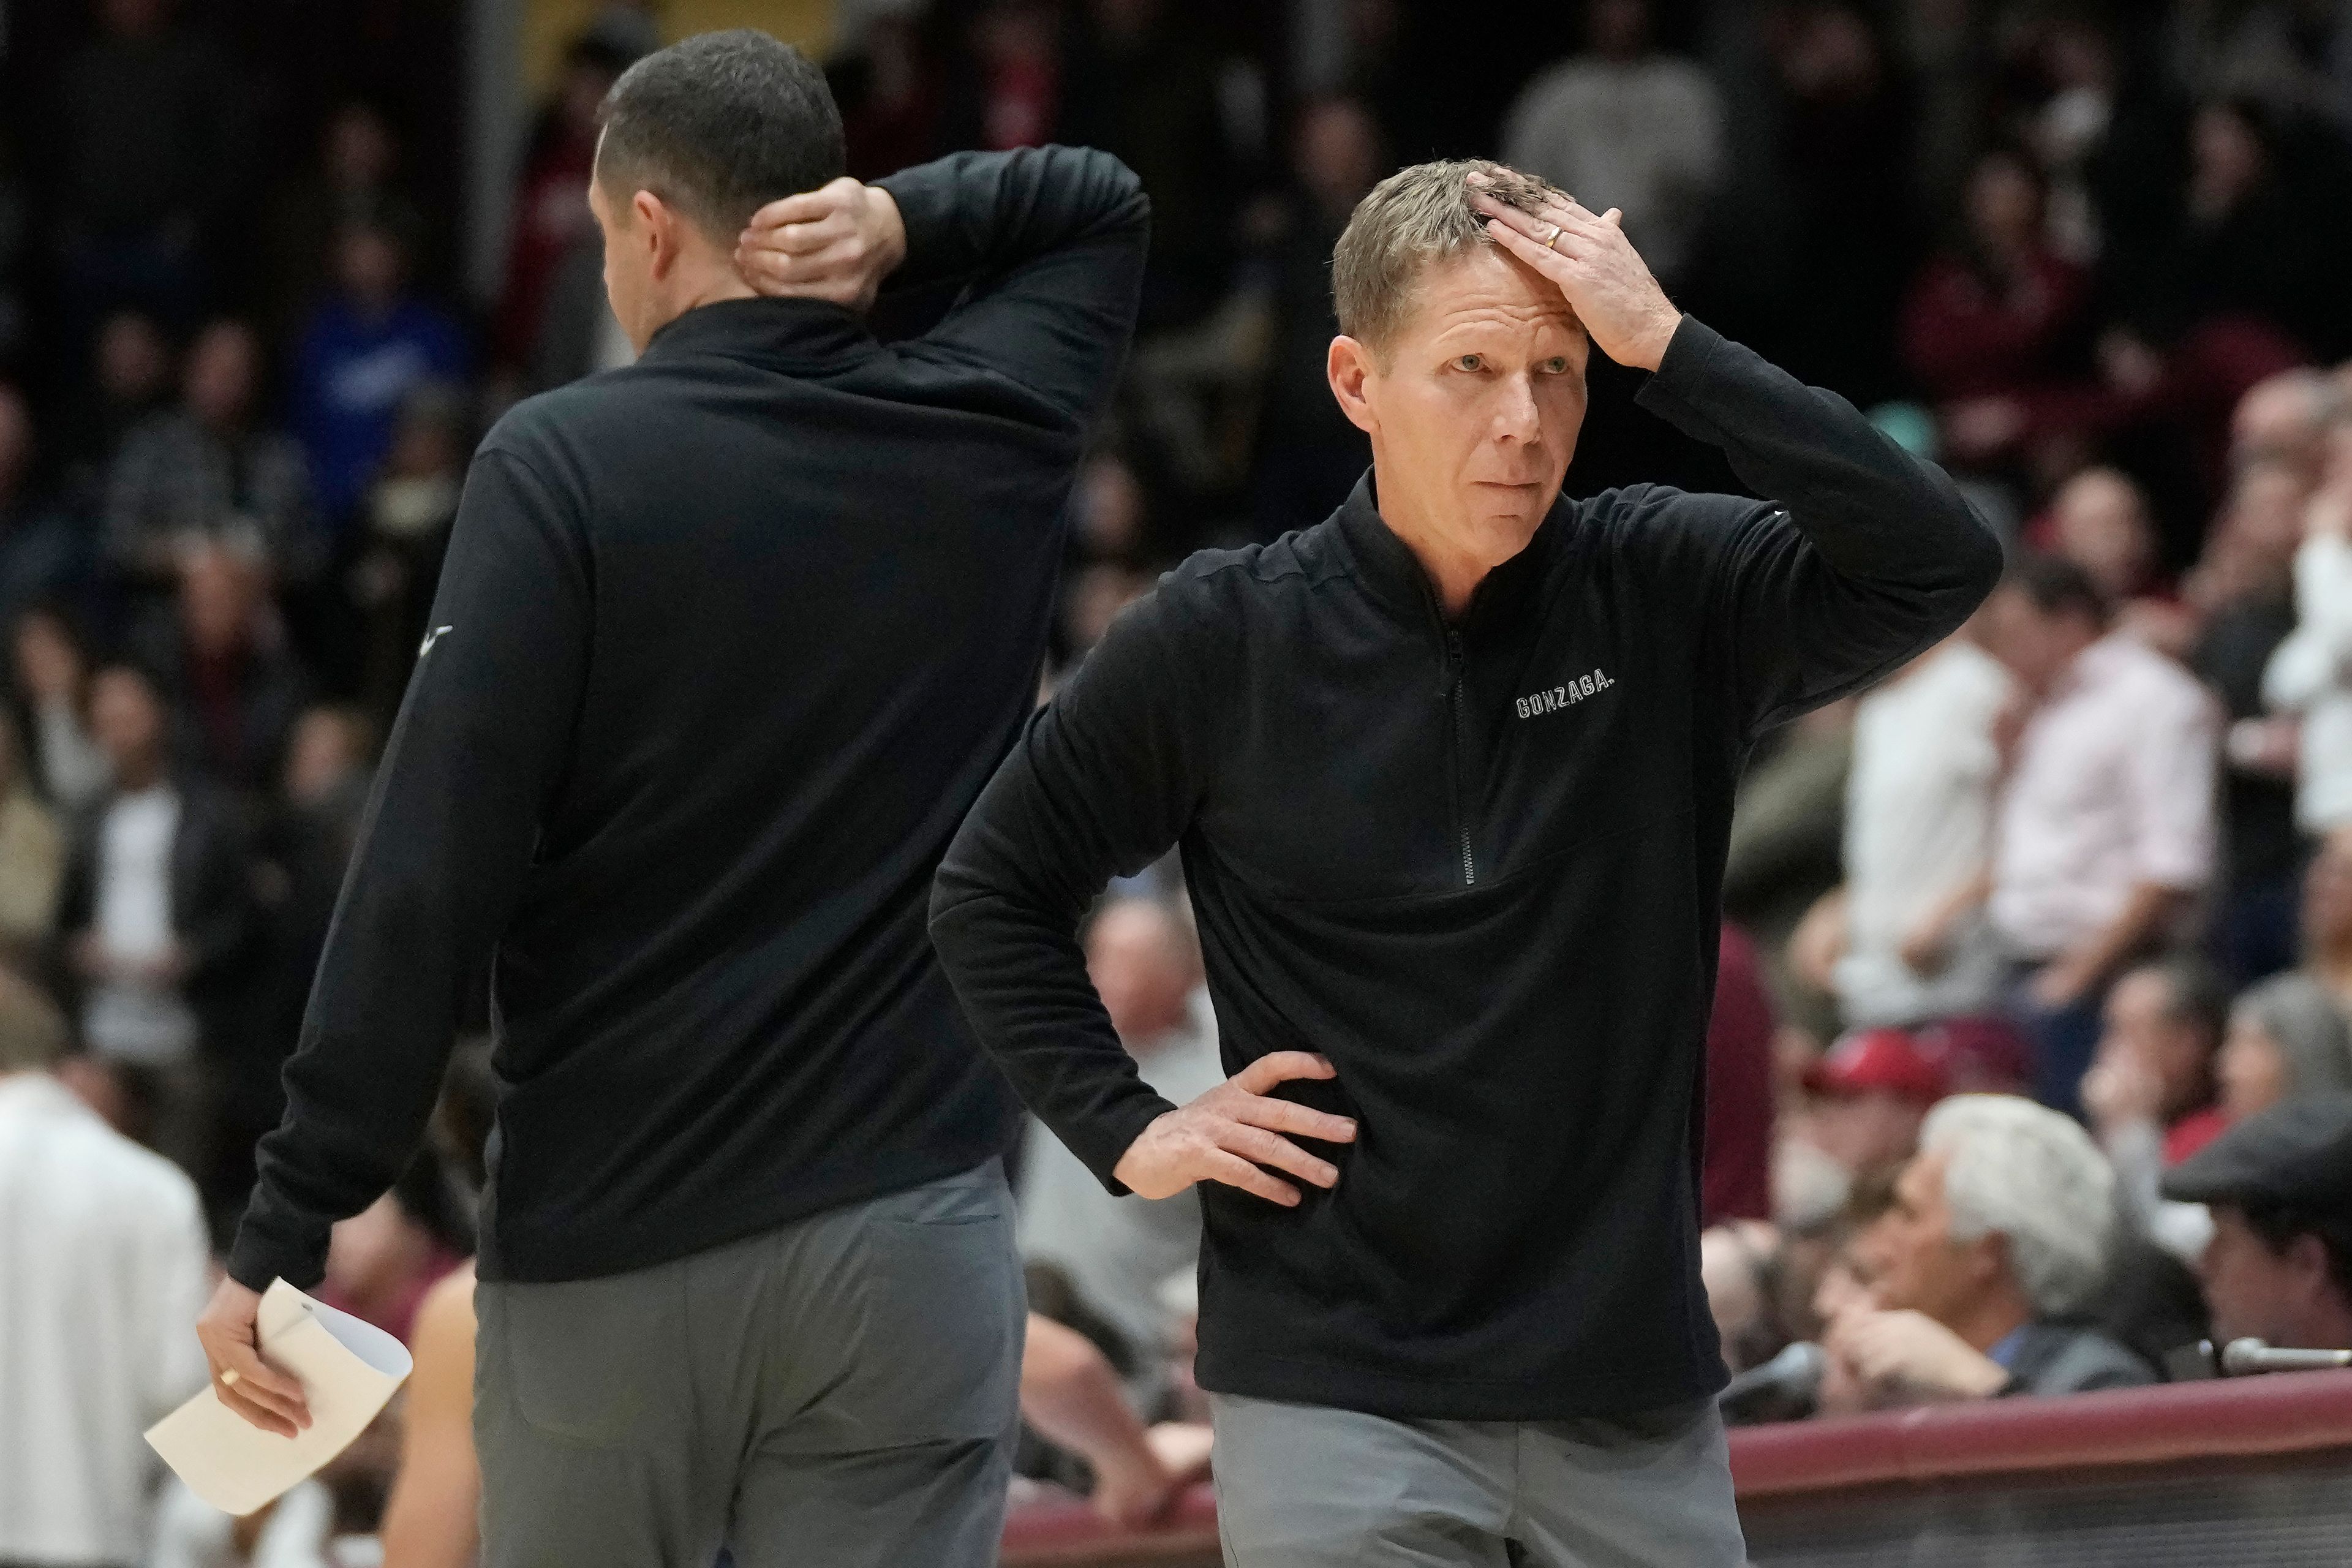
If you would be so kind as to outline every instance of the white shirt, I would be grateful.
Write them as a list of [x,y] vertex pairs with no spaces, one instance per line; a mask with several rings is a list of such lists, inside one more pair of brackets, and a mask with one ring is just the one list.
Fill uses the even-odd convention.
[[[1033,1120],[1023,1152],[1015,1240],[1024,1260],[1049,1264],[1064,1271],[1085,1303],[1108,1321],[1136,1350],[1150,1356],[1165,1347],[1170,1323],[1159,1290],[1170,1276],[1197,1265],[1202,1223],[1197,1196],[1191,1189],[1160,1200],[1112,1195],[1051,1131]],[[1180,1106],[1225,1080],[1212,1010],[1204,991],[1196,990],[1190,1005],[1191,1023],[1137,1052],[1137,1066],[1146,1084]]]
[[1549,180],[1595,213],[1622,207],[1623,227],[1654,271],[1669,279],[1689,264],[1706,206],[1724,164],[1722,111],[1714,82],[1698,65],[1668,56],[1654,55],[1623,63],[1592,57],[1572,58],[1538,75],[1521,94],[1509,114],[1504,140],[1506,163]]
[[1833,978],[1848,1022],[1856,1027],[1898,1025],[1974,1011],[1990,1002],[2000,984],[2001,960],[1989,928],[1980,919],[1957,931],[1944,967],[1927,978],[1914,973],[1899,955],[1900,944],[1924,920],[1990,863],[2000,760],[1993,725],[2013,686],[2003,666],[1973,644],[1956,637],[1897,679],[1865,697],[1856,709],[1844,844],[1848,945]]
[[234,1518],[205,1502],[174,1478],[167,1483],[158,1512],[155,1544],[145,1561],[145,1568],[328,1568],[335,1510],[333,1498],[325,1486],[314,1479],[299,1483],[278,1500],[259,1531],[249,1557],[238,1555],[233,1542]]
[[2352,820],[2352,543],[2334,535],[2315,533],[2300,546],[2294,566],[2297,629],[2278,647],[2264,671],[2263,699],[2272,709],[2303,714],[2295,812],[2298,826],[2316,837]]
[[141,1433],[201,1387],[208,1375],[193,1327],[207,1294],[207,1246],[195,1186],[175,1166],[116,1133],[47,1074],[0,1075],[0,1562],[136,1563],[145,1555],[150,1487],[159,1468]]
[[[167,786],[121,794],[109,805],[101,824],[93,924],[100,943],[114,958],[144,962],[163,958],[173,943],[171,860],[182,813],[177,795]],[[92,987],[84,1006],[83,1031],[91,1047],[100,1055],[142,1062],[167,1061],[186,1055],[197,1043],[197,1025],[193,1012],[176,991],[119,979]]]
[[2095,936],[2119,918],[2136,887],[2148,885],[2193,892],[2210,881],[2216,858],[2215,791],[2219,728],[2218,708],[2205,689],[2171,660],[2121,631],[2086,647],[2027,723],[2000,805],[1990,915],[2011,952],[2028,960],[2047,960]]

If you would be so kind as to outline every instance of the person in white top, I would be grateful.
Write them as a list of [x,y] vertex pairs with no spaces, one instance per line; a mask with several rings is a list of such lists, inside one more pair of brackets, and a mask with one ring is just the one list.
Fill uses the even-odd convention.
[[2352,822],[2352,414],[2328,426],[2323,480],[2305,506],[2305,535],[2294,560],[2294,591],[2297,627],[2276,649],[2263,673],[2263,696],[2273,710],[2301,715],[2295,811],[2297,826],[2315,838]]
[[1846,802],[1843,905],[1845,940],[1832,975],[1844,1021],[1851,1029],[1901,1026],[1985,1010],[1997,999],[2006,963],[1982,910],[2001,762],[1995,724],[2015,691],[2006,669],[1963,630],[1864,699],[1857,709]]
[[[1152,1368],[1164,1365],[1171,1322],[1160,1289],[1169,1277],[1197,1267],[1202,1225],[1198,1196],[1190,1189],[1166,1199],[1111,1195],[1075,1155],[1034,1118],[1024,1141],[1018,1185],[1016,1243],[1025,1263],[1056,1268],[1067,1280],[1080,1306],[1118,1331],[1143,1374],[1135,1379],[1141,1393],[1153,1392]],[[1213,1011],[1199,981],[1198,951],[1180,915],[1160,900],[1129,897],[1107,903],[1087,928],[1086,945],[1089,973],[1146,1083],[1180,1104],[1224,1080]]]
[[1506,123],[1503,158],[1512,166],[1549,180],[1594,211],[1620,208],[1622,225],[1656,276],[1671,287],[1694,263],[1708,198],[1723,176],[1725,162],[1724,115],[1718,91],[1706,72],[1692,61],[1651,50],[1648,0],[1595,0],[1588,14],[1589,52],[1566,58],[1538,75],[1515,101]]
[[209,1291],[206,1238],[194,1184],[171,1163],[116,1133],[49,1073],[68,1038],[61,1016],[26,983],[0,970],[0,1563],[131,1566],[145,1558],[152,1495],[160,1467],[141,1437],[144,1428],[205,1384],[207,1372],[191,1324]]
[[2020,734],[2000,808],[1990,908],[1994,927],[2023,973],[2014,1003],[2037,1048],[2037,1095],[2051,1106],[2073,1112],[2100,1032],[2100,1008],[2107,984],[2130,960],[2163,944],[2213,876],[2217,854],[2215,805],[2220,717],[2212,697],[2182,668],[2126,633],[2109,631],[2105,604],[2079,567],[2052,557],[2021,560],[1986,607],[1988,644],[2037,702]]

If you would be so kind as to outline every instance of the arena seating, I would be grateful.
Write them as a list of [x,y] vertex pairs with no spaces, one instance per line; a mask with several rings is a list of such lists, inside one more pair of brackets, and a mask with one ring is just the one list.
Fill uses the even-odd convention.
[[[2352,1373],[2314,1373],[2030,1400],[1923,1407],[1896,1413],[1738,1430],[1732,1437],[1732,1463],[1756,1568],[2339,1568],[2352,1561]],[[1218,1561],[1213,1499],[1205,1486],[1186,1498],[1167,1524],[1145,1534],[1111,1530],[1075,1499],[1031,1500],[1013,1510],[1004,1538],[1006,1568],[1207,1568]]]

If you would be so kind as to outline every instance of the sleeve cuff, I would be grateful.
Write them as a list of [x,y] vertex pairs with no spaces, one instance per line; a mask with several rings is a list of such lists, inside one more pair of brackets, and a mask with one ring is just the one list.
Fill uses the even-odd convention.
[[323,1235],[311,1242],[291,1242],[262,1234],[250,1221],[241,1226],[226,1264],[226,1273],[243,1286],[257,1292],[264,1291],[280,1277],[299,1289],[310,1289],[323,1278],[328,1241]]
[[1115,1168],[1136,1140],[1158,1118],[1178,1108],[1174,1104],[1147,1089],[1101,1117],[1095,1128],[1081,1135],[1086,1147],[1072,1142],[1071,1146],[1108,1193],[1115,1196],[1130,1195],[1131,1190],[1114,1174]]

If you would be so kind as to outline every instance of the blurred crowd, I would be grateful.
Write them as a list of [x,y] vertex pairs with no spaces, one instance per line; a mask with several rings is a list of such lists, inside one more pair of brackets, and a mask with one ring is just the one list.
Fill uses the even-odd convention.
[[[1867,409],[1888,436],[1945,464],[2013,552],[2011,577],[1969,629],[1876,689],[1770,736],[1751,762],[1735,826],[1708,1085],[1706,1268],[1743,1419],[2116,1385],[2200,1372],[2204,1337],[2352,1346],[2352,9],[2326,0],[1585,0],[1504,50],[1444,8],[1383,0],[1180,7],[1162,0],[876,0],[840,6],[829,64],[861,175],[957,149],[1063,141],[1106,146],[1141,174],[1156,212],[1141,338],[1076,486],[1050,684],[1173,559],[1319,521],[1370,461],[1324,387],[1329,248],[1357,200],[1390,168],[1432,155],[1495,154],[1611,207],[1685,308]],[[395,719],[475,438],[517,396],[624,362],[583,193],[604,89],[659,38],[658,6],[611,4],[569,46],[522,147],[496,294],[467,298],[454,262],[471,237],[415,154],[442,131],[348,68],[307,86],[299,126],[257,119],[269,71],[226,5],[94,0],[0,121],[0,1218],[55,1194],[108,1194],[8,1230],[0,1276],[121,1259],[126,1302],[64,1323],[0,1316],[0,1385],[36,1391],[0,1415],[0,1561],[309,1564],[374,1530],[396,1460],[393,1428],[267,1519],[236,1528],[168,1495],[150,1532],[137,1429],[202,1380],[187,1323],[248,1187],[383,736]],[[1091,1489],[1110,1516],[1148,1518],[1202,1461],[1188,1352],[1196,1205],[1109,1198],[1040,1132],[1019,1171],[1034,1303],[1026,1472]],[[459,1320],[488,1088],[477,1043],[461,1050],[432,1149],[385,1201],[339,1232],[325,1294],[405,1338],[445,1279]],[[1218,1076],[1214,1026],[1171,867],[1116,890],[1087,933],[1097,984],[1149,1079],[1181,1099]],[[1641,479],[1730,489],[1718,459],[1632,409],[1633,375],[1597,361],[1574,494]]]

